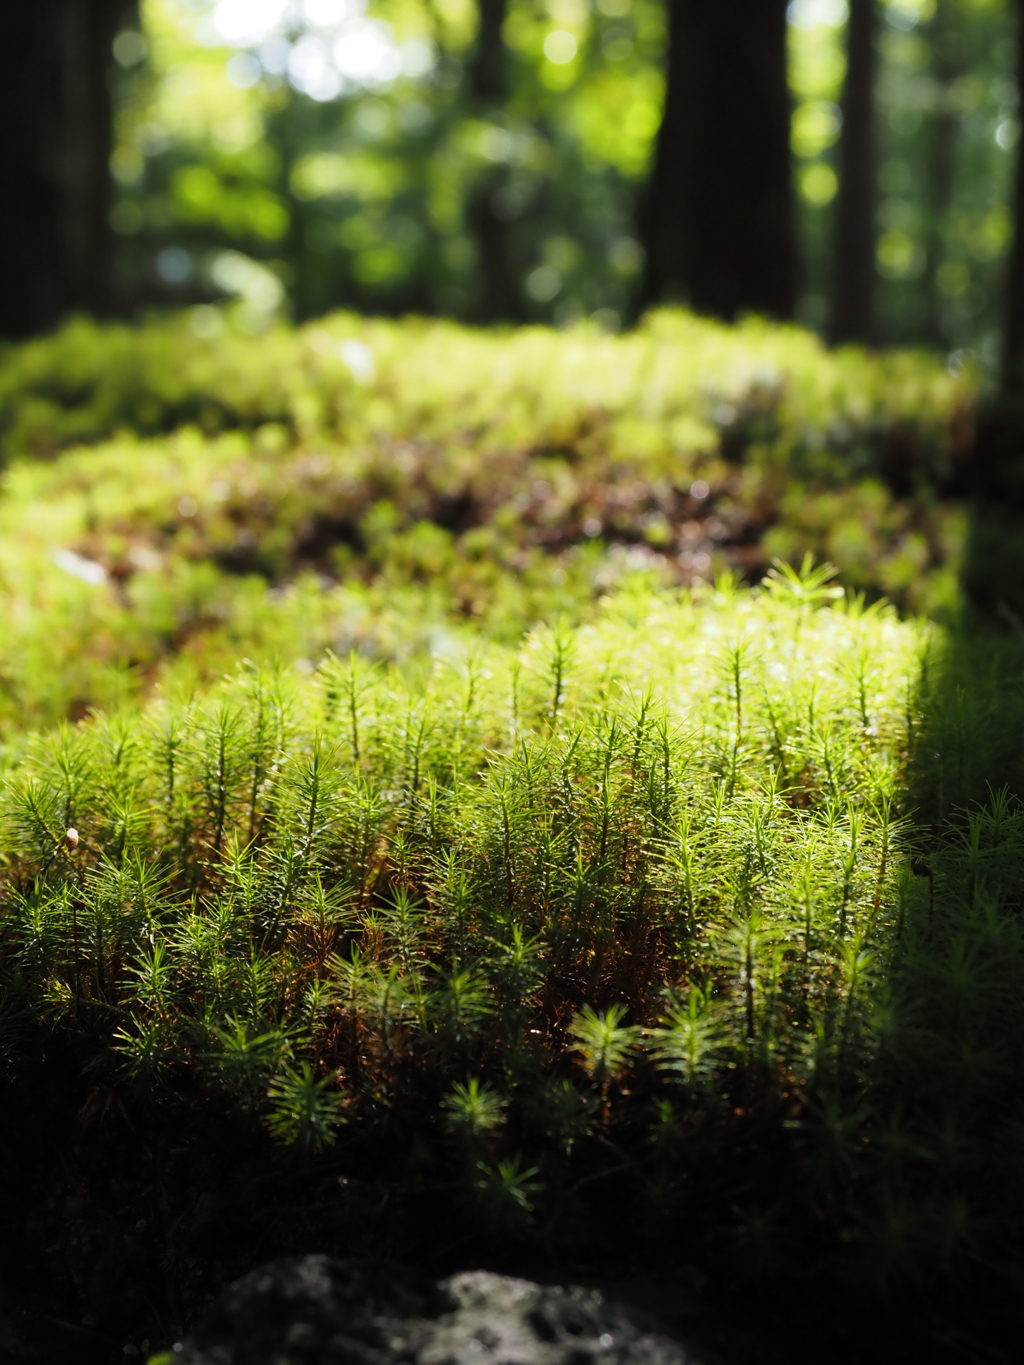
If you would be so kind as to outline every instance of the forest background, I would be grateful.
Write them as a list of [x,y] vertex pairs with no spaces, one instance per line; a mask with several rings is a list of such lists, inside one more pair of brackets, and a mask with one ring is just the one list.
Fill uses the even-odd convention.
[[[39,289],[53,264],[33,270],[32,298],[9,298],[0,332],[16,336],[45,326],[74,306],[125,313],[236,298],[253,328],[284,312],[299,321],[339,306],[377,313],[438,313],[471,321],[567,322],[587,316],[614,330],[655,302],[689,301],[726,317],[747,308],[795,318],[827,335],[894,345],[925,343],[996,368],[1012,228],[1012,184],[1017,134],[1016,8],[1002,0],[895,0],[887,5],[821,0],[718,7],[715,24],[693,19],[701,7],[635,0],[376,0],[146,0],[140,9],[100,0],[81,9],[91,27],[61,38],[65,49],[92,54],[92,87],[63,100],[65,130],[32,117],[32,85],[47,89],[61,57],[47,56],[15,5],[10,13],[12,77],[8,94],[29,131],[7,182],[20,205],[25,250],[53,234],[54,209],[39,208],[40,165],[49,190],[91,223],[78,267]],[[726,180],[744,181],[742,146],[788,198],[767,230],[754,185],[738,184],[735,208],[788,264],[789,280],[702,300],[691,289],[701,247],[690,240],[690,263],[670,260],[692,199],[707,220]],[[665,85],[687,80],[673,51],[694,50],[718,87],[681,118]],[[702,127],[703,149],[685,145],[687,114]],[[783,119],[790,146],[779,156],[772,142]],[[788,73],[788,90],[772,90],[773,66]],[[845,279],[855,301],[844,303],[833,286]],[[195,327],[217,326],[212,314],[198,313]],[[113,135],[102,115],[112,91]]]
[[1015,410],[1024,357],[1024,259],[1017,160],[1020,35],[1016,7],[996,0],[596,0],[218,0],[13,0],[0,11],[0,260],[0,457],[0,1028],[7,1099],[0,1107],[0,1200],[15,1222],[0,1272],[0,1331],[29,1312],[27,1360],[45,1332],[77,1334],[84,1362],[167,1347],[248,1258],[316,1247],[404,1255],[425,1265],[653,1262],[731,1305],[744,1285],[810,1348],[846,1333],[851,1357],[899,1360],[1015,1360],[1024,1282],[1024,922],[1021,718],[1024,714],[1024,493]]

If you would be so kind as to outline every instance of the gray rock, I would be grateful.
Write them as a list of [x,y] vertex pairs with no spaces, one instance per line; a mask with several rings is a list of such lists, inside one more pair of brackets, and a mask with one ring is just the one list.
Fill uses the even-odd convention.
[[545,1286],[481,1271],[463,1273],[436,1284],[387,1265],[338,1261],[320,1255],[276,1262],[239,1280],[219,1299],[195,1335],[175,1349],[172,1359],[181,1365],[698,1365],[685,1349],[670,1338],[641,1329],[594,1290]]

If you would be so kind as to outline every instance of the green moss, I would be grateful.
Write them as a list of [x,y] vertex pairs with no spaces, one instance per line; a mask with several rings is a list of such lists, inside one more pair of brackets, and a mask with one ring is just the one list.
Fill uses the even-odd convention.
[[327,647],[407,654],[454,618],[505,642],[555,614],[582,621],[625,574],[643,573],[667,585],[707,581],[727,569],[756,582],[775,555],[797,563],[807,550],[838,565],[847,583],[911,609],[946,612],[962,539],[962,514],[936,496],[977,385],[967,371],[953,377],[927,356],[827,352],[810,334],[753,321],[735,329],[664,311],[627,336],[609,337],[589,329],[481,331],[417,319],[396,323],[337,316],[298,331],[198,336],[186,315],[132,329],[73,322],[53,338],[8,350],[0,367],[0,429],[9,461],[0,505],[0,604],[11,627],[0,645],[0,714],[8,725],[53,722],[146,690],[173,673],[210,681],[238,657],[319,659]]
[[[373,1174],[388,1190],[450,1190],[467,1228],[572,1255],[582,1245],[676,1246],[680,1228],[714,1226],[736,1266],[805,1265],[823,1252],[844,1283],[878,1291],[1020,1263],[1018,1130],[1024,1049],[1021,812],[1019,642],[960,634],[872,599],[881,589],[954,621],[965,514],[936,496],[973,386],[921,357],[827,353],[805,333],[752,322],[737,330],[661,313],[634,335],[474,332],[445,324],[327,321],[305,331],[201,343],[180,318],[132,332],[81,325],[7,356],[4,420],[14,448],[0,504],[0,716],[5,724],[0,812],[0,1024],[9,1074],[24,1079],[56,1048],[125,1097],[182,1121],[202,1109],[300,1159]],[[808,560],[751,588],[771,552],[793,561],[808,547],[846,565],[845,594]],[[141,411],[161,435],[117,434]],[[361,382],[339,358],[358,338]]]

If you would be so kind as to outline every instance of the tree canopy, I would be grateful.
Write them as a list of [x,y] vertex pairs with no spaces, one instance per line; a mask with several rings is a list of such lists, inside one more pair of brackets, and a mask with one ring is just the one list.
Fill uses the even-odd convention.
[[8,5],[5,164],[14,212],[4,228],[11,281],[3,333],[24,336],[77,309],[137,315],[143,309],[237,299],[256,325],[281,312],[302,320],[340,306],[377,313],[435,313],[468,320],[565,322],[586,315],[615,328],[654,302],[685,302],[723,317],[752,310],[793,317],[838,339],[934,345],[947,353],[974,351],[992,369],[999,361],[1014,212],[1017,117],[1017,12],[1010,0],[739,0],[712,9],[680,0],[146,0],[137,7],[110,0],[80,4]]

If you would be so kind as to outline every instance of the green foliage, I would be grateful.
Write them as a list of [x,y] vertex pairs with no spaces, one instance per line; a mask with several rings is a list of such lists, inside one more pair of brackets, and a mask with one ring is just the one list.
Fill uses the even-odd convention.
[[685,1005],[670,997],[670,1006],[665,1015],[663,1027],[655,1031],[654,1055],[665,1070],[678,1073],[688,1085],[693,1086],[713,1069],[716,1032],[710,992],[703,991],[699,986],[694,985],[689,988]]
[[[655,0],[556,0],[545,6],[509,0],[503,29],[506,87],[481,100],[473,67],[478,8],[465,0],[374,0],[366,17],[349,12],[341,29],[329,16],[291,6],[269,30],[260,11],[233,10],[225,27],[207,0],[144,0],[140,16],[146,40],[121,49],[114,156],[117,287],[125,309],[225,298],[241,324],[257,329],[284,310],[306,319],[344,302],[361,310],[566,321],[591,313],[610,325],[629,316],[641,287],[644,181],[663,111],[666,10]],[[990,370],[997,362],[1001,285],[1010,238],[1015,106],[1013,7],[1004,0],[900,0],[879,11],[877,288],[881,336],[888,345],[926,342],[962,358],[963,348],[976,348]],[[803,260],[800,318],[818,329],[828,327],[833,281],[846,6],[799,1],[788,8],[794,178]],[[384,56],[384,69],[339,79],[329,54],[342,30]],[[508,289],[499,309],[484,298],[495,253]],[[305,43],[288,64],[288,41]]]
[[[633,336],[533,331],[502,337],[443,325],[329,322],[206,348],[182,318],[133,332],[80,325],[8,355],[3,405],[11,446],[22,440],[38,394],[58,388],[36,453],[14,453],[0,504],[4,747],[0,818],[0,1042],[8,1075],[34,1078],[42,1056],[71,1055],[133,1104],[211,1115],[260,1142],[395,1186],[459,1191],[467,1219],[496,1239],[590,1240],[598,1205],[607,1237],[677,1240],[680,1227],[714,1226],[758,1274],[788,1245],[828,1246],[838,1272],[880,1289],[992,1264],[1020,1265],[1022,994],[1021,642],[943,628],[837,584],[800,538],[755,589],[740,584],[799,523],[784,488],[835,501],[885,497],[893,516],[946,516],[931,496],[974,386],[915,357],[828,356],[802,332],[750,323],[734,333],[680,314],[657,314]],[[137,401],[186,376],[191,403],[217,402],[232,430],[213,438],[191,428],[143,442],[116,434]],[[902,503],[880,481],[897,433],[918,484]],[[338,349],[355,339],[371,349],[375,375],[356,384]],[[872,551],[855,586],[876,588],[894,561]],[[711,528],[756,513],[761,545]],[[174,428],[187,406],[179,388],[152,423]],[[100,447],[57,452],[87,418]],[[87,376],[75,391],[58,387],[75,354]],[[696,571],[697,534],[719,549]]]
[[320,1152],[333,1141],[336,1129],[343,1120],[339,1099],[331,1077],[317,1078],[309,1062],[303,1061],[298,1068],[285,1067],[269,1088],[270,1109],[267,1119],[267,1126],[273,1136],[303,1156]]
[[[1003,0],[897,0],[879,10],[876,137],[878,141],[877,288],[880,334],[889,345],[923,340],[952,352],[954,365],[963,359],[963,348],[978,348],[990,369],[998,362],[999,279],[1011,233],[1012,128],[1008,111],[1015,97],[1013,11]],[[799,315],[811,325],[827,328],[832,295],[845,46],[844,7],[799,2],[790,9],[790,84],[795,104],[792,132],[804,264],[804,292]],[[933,98],[922,106],[919,93],[927,85]],[[948,178],[938,171],[948,164]]]
[[504,1235],[517,1230],[528,1220],[534,1211],[534,1201],[543,1191],[543,1185],[535,1179],[539,1172],[537,1167],[523,1168],[521,1155],[517,1154],[508,1160],[500,1160],[494,1166],[484,1162],[478,1164],[475,1186],[479,1209],[488,1224],[497,1232]]
[[[480,306],[489,267],[481,218],[498,240],[508,284],[508,303],[499,315],[524,320],[578,317],[603,308],[610,322],[627,315],[644,263],[631,218],[637,185],[648,164],[660,117],[665,20],[657,0],[608,1],[607,13],[569,2],[552,12],[511,0],[503,24],[506,88],[482,97],[473,67],[478,14],[473,3],[376,0],[369,14],[336,11],[334,17],[295,6],[266,23],[260,12],[227,16],[202,0],[145,0],[140,9],[149,60],[121,74],[114,157],[117,282],[129,309],[151,299],[177,302],[233,296],[239,317],[255,328],[284,307],[303,318],[322,313],[342,300],[365,311],[420,311],[490,319],[494,311]],[[342,35],[371,62],[342,81],[329,55]],[[302,67],[303,48],[319,55],[319,78]],[[563,50],[550,58],[544,48],[553,31]]]
[[271,1030],[261,1034],[254,1033],[252,1027],[235,1018],[229,1018],[224,1026],[214,1028],[215,1049],[208,1054],[205,1060],[221,1085],[239,1098],[248,1107],[254,1107],[266,1092],[268,1080],[287,1052],[287,1041],[279,1030]]
[[614,1004],[607,1010],[598,1014],[588,1005],[573,1019],[569,1031],[576,1040],[572,1048],[579,1054],[586,1073],[596,1079],[605,1083],[625,1070],[635,1049],[638,1033],[636,1028],[622,1025],[621,1021],[627,1013],[626,1005]]
[[[3,797],[5,910],[0,951],[31,1029],[75,1037],[104,1064],[156,1095],[192,1076],[224,1105],[261,1118],[272,1137],[308,1158],[334,1142],[343,1117],[360,1133],[429,1115],[455,1137],[466,1194],[490,1227],[520,1234],[568,1161],[601,1172],[603,1144],[650,1152],[698,1161],[703,1126],[751,1109],[797,1126],[809,1199],[872,1168],[875,1142],[832,1149],[865,1105],[876,1126],[886,1121],[885,1086],[917,1024],[930,973],[966,1001],[992,984],[975,936],[1005,932],[976,876],[973,917],[955,931],[921,926],[904,825],[895,817],[921,665],[936,632],[833,592],[810,564],[801,575],[779,571],[760,592],[720,587],[674,596],[637,587],[608,600],[590,626],[538,629],[517,649],[477,640],[473,654],[393,666],[327,658],[315,672],[241,670],[202,696],[164,700],[27,741]],[[903,1112],[932,1122],[930,1071],[914,1069],[901,1086]],[[947,859],[987,857],[995,826],[982,820],[974,843],[950,844]],[[946,1068],[1002,1048],[969,1031]],[[964,1198],[962,1168],[949,1157],[949,1198]],[[949,1011],[927,1025],[946,1046]],[[429,1159],[444,1166],[447,1147],[427,1140]],[[1021,823],[1003,802],[999,831]],[[985,1069],[974,1087],[979,1113],[985,1106]],[[668,1103],[682,1129],[657,1118]]]
[[[633,334],[612,338],[591,329],[478,332],[448,324],[364,322],[342,315],[296,332],[277,328],[256,339],[228,328],[217,340],[197,334],[188,315],[134,329],[73,322],[51,339],[8,350],[0,369],[0,428],[9,459],[0,505],[0,596],[7,624],[0,646],[0,717],[19,728],[115,707],[158,684],[186,689],[222,675],[240,659],[320,662],[326,651],[400,659],[455,647],[466,627],[510,644],[537,620],[584,620],[596,599],[637,573],[668,585],[707,582],[726,570],[756,580],[774,557],[797,564],[808,551],[837,563],[848,585],[941,615],[952,611],[963,513],[937,495],[960,453],[977,382],[966,369],[955,377],[922,356],[829,355],[808,333],[751,322],[736,331],[679,313],[657,313]],[[556,642],[551,660],[550,710],[562,706],[560,676],[573,662]],[[342,662],[337,705],[352,707]],[[261,726],[272,726],[274,702],[268,693]],[[97,449],[62,449],[80,441],[103,442]],[[367,368],[353,374],[351,347]]]
[[475,1078],[470,1078],[465,1085],[457,1082],[442,1104],[446,1112],[447,1127],[466,1145],[471,1148],[480,1143],[481,1139],[498,1128],[502,1121],[505,1104],[500,1095],[486,1084]]

